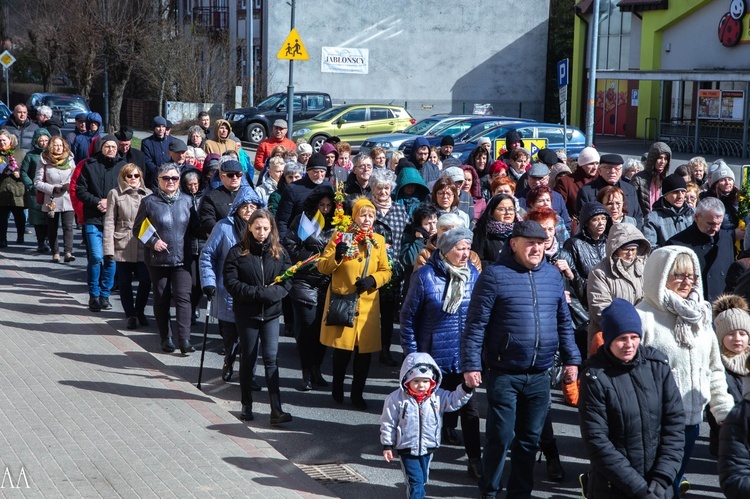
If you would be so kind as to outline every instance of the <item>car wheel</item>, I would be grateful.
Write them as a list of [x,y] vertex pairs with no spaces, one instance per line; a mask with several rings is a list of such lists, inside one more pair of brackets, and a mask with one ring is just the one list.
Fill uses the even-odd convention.
[[322,135],[317,135],[313,137],[312,138],[310,142],[314,152],[319,152],[320,148],[325,142],[327,138],[326,136]]
[[263,125],[259,123],[252,123],[247,126],[246,131],[246,140],[252,143],[258,144],[265,139],[267,135],[265,129]]

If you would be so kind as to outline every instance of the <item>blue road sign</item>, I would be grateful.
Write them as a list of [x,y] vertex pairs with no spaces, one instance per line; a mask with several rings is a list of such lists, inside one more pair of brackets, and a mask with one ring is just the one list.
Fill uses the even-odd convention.
[[565,58],[557,63],[557,77],[558,89],[568,85],[569,77],[569,59]]

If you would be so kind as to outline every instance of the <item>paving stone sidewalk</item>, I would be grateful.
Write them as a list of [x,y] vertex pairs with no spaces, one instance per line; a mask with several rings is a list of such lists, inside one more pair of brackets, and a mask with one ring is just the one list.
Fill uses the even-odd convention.
[[173,374],[169,368],[95,314],[87,314],[80,302],[42,275],[27,273],[8,253],[0,254],[0,450],[4,475],[3,495],[15,486],[22,495],[32,497],[237,497],[292,498],[335,497],[331,492],[305,474],[212,399]]

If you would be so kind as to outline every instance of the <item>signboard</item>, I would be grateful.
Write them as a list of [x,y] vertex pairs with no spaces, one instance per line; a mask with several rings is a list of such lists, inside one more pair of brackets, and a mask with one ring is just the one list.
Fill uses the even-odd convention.
[[569,75],[569,59],[565,58],[557,63],[557,78],[558,88],[564,87],[568,85]]
[[295,27],[293,28],[283,43],[277,55],[277,59],[298,60],[308,60],[309,56],[299,35]]
[[699,90],[698,95],[698,118],[702,119],[721,120],[730,120],[741,121],[743,118],[744,106],[744,91],[734,90]]
[[6,70],[16,62],[16,58],[7,50],[6,50],[0,54],[0,63]]
[[722,91],[721,98],[721,119],[728,120],[743,120],[744,102],[744,91],[733,91]]
[[632,89],[631,92],[631,106],[637,107],[638,106],[639,96],[639,89]]
[[[530,151],[532,156],[532,160],[536,160],[537,153],[542,149],[547,147],[547,139],[539,138],[523,138],[522,140],[526,149]],[[507,151],[505,138],[495,139],[495,144],[496,158],[503,154]]]
[[698,106],[697,117],[705,119],[719,119],[720,115],[721,91],[719,90],[699,90],[698,95]]
[[321,72],[326,73],[369,74],[369,49],[337,47],[322,47]]

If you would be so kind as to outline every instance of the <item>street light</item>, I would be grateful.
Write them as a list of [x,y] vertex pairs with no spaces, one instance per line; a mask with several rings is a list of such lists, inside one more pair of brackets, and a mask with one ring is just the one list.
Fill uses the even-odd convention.
[[588,99],[586,111],[586,145],[590,147],[593,143],[594,129],[594,114],[596,94],[596,70],[598,55],[599,14],[600,0],[594,0],[592,16],[592,24],[590,50],[589,76]]

